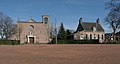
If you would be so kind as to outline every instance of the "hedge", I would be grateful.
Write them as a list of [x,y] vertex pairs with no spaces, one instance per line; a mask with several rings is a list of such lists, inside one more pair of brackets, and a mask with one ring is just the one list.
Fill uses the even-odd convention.
[[[99,40],[58,40],[57,39],[57,44],[99,44]],[[50,43],[55,44],[56,42],[55,40],[54,40]]]
[[120,42],[104,42],[104,44],[120,44]]
[[20,43],[20,41],[18,40],[0,40],[0,45],[19,45]]

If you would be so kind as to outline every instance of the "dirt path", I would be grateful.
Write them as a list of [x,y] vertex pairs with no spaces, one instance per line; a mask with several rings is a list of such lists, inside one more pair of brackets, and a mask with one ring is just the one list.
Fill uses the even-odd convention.
[[0,46],[0,64],[120,64],[120,45],[112,45],[96,44],[82,44],[72,45],[74,44],[66,45],[56,45],[44,44],[40,44],[38,45],[24,45],[8,46]]

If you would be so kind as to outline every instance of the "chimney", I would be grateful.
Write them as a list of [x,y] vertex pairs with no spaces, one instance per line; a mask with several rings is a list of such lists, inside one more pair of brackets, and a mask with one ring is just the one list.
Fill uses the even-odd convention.
[[98,24],[100,23],[99,18],[96,20],[97,25]]
[[79,21],[80,24],[82,22],[82,18],[80,18]]
[[98,24],[100,23],[99,18],[96,20],[96,32],[97,30]]

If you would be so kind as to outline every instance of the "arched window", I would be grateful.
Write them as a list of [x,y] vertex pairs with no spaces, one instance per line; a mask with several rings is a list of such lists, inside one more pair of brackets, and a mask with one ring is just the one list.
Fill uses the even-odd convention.
[[34,28],[33,24],[32,26],[31,24],[29,27],[29,30],[33,30]]

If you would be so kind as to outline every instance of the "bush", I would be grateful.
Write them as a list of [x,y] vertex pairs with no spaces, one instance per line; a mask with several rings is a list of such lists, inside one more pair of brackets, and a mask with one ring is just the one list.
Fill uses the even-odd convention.
[[[99,44],[99,40],[59,40],[58,39],[57,44]],[[53,39],[52,44],[55,44],[57,42],[54,40]]]
[[0,45],[19,45],[20,43],[20,41],[18,40],[0,40]]

